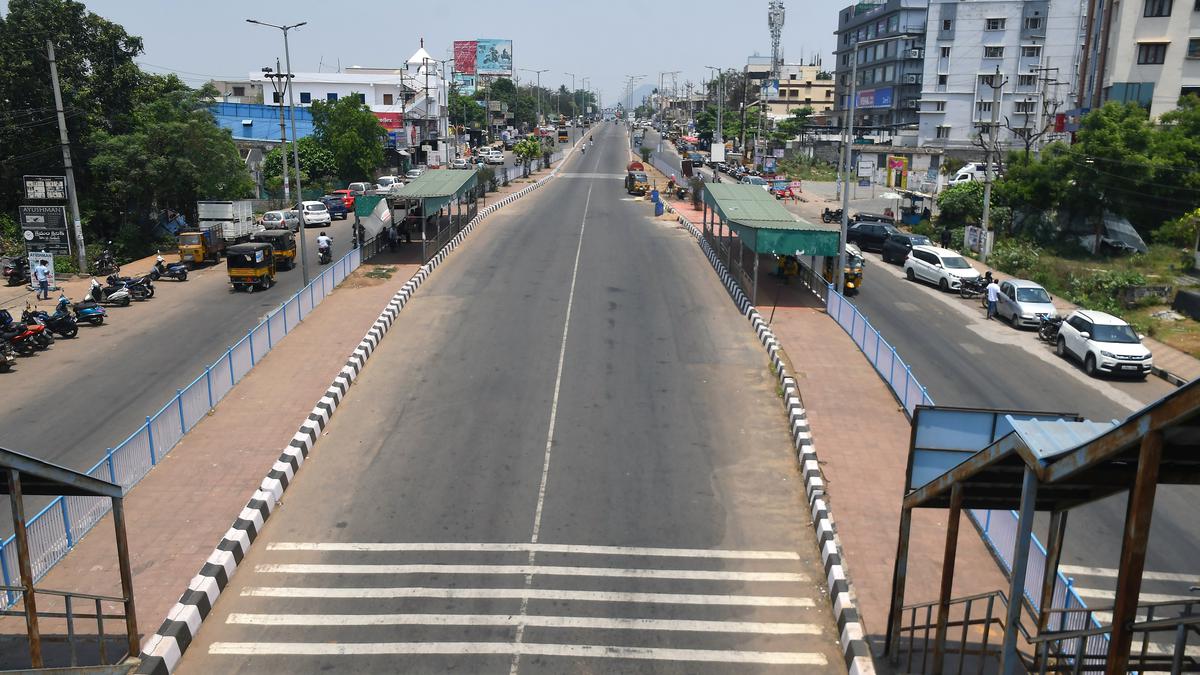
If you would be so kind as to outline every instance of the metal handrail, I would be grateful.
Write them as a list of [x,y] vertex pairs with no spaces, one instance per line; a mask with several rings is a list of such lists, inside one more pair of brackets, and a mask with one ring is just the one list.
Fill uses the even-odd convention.
[[[1141,622],[1136,622],[1131,625],[1132,632],[1154,632],[1190,626],[1200,634],[1200,615],[1192,615],[1192,616],[1157,619]],[[1083,629],[1068,631],[1045,632],[1028,640],[1033,643],[1039,643],[1057,640],[1069,640],[1084,637],[1091,637],[1111,633],[1111,625],[1106,627]]]
[[[66,596],[95,600],[124,603],[126,599],[122,597],[117,597],[51,589],[35,588],[36,593],[66,597]],[[0,591],[24,592],[24,587],[14,586],[0,585]]]

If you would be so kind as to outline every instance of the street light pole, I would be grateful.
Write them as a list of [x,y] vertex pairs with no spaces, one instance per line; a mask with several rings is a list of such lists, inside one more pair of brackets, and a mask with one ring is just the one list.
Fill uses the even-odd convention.
[[538,94],[537,99],[537,124],[534,126],[538,126],[543,123],[542,112],[542,89],[540,83],[540,77],[541,73],[549,71],[551,69],[535,69],[521,68],[520,71],[536,73]]
[[286,76],[288,80],[287,93],[293,143],[293,158],[296,182],[296,204],[300,228],[299,245],[299,254],[301,258],[302,277],[305,287],[310,282],[304,230],[305,224],[304,220],[303,199],[298,151],[298,136],[296,128],[293,87],[289,85],[294,76],[290,67],[290,51],[288,37],[288,32],[293,29],[299,28],[308,22],[302,22],[291,25],[277,25],[259,21],[254,19],[245,19],[249,23],[275,28],[282,31],[284,40]]
[[290,204],[290,188],[288,172],[286,122],[283,103],[283,95],[286,88],[285,79],[287,75],[283,73],[278,60],[274,71],[269,67],[263,67],[264,76],[271,80],[273,88],[277,95],[277,103],[279,111],[279,119],[282,160],[281,165],[282,170],[283,198],[283,204]]
[[577,105],[577,100],[578,98],[575,94],[575,74],[565,72],[562,74],[571,76],[572,86],[571,91],[572,95],[573,105]]

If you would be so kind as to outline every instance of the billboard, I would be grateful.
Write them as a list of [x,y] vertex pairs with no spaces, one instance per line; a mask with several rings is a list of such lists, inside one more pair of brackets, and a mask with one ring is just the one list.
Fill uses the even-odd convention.
[[457,73],[470,74],[472,75],[476,73],[477,42],[473,40],[467,41],[453,41],[454,69]]
[[513,52],[511,40],[491,39],[477,39],[476,66],[475,73],[479,75],[492,75],[511,76],[513,72]]
[[465,96],[474,96],[477,87],[476,80],[475,74],[468,74],[457,71],[454,75],[454,84],[458,93]]
[[893,103],[893,87],[885,87],[883,88],[864,90],[857,93],[855,105],[859,108],[868,108],[891,107]]

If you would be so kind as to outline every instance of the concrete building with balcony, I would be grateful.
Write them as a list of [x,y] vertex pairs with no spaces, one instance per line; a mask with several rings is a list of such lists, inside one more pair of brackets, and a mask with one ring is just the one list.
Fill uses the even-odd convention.
[[918,110],[924,72],[927,0],[879,0],[875,2],[860,2],[845,8],[839,12],[835,54],[835,89],[831,123],[836,126],[844,125],[849,109],[852,73],[857,69],[854,121],[856,132],[883,138],[915,133],[918,123]]
[[927,42],[920,110],[919,145],[955,149],[980,148],[977,138],[990,125],[999,87],[997,142],[1003,147],[1024,147],[1027,137],[1038,146],[1062,137],[1060,115],[1072,106],[1077,86],[1077,65],[1082,53],[1084,0],[932,0],[929,4]]
[[1088,0],[1089,17],[1079,78],[1082,84],[1075,102],[1080,113],[1110,100],[1135,102],[1148,109],[1152,118],[1176,108],[1180,97],[1189,94],[1200,94],[1200,1],[1194,0]]

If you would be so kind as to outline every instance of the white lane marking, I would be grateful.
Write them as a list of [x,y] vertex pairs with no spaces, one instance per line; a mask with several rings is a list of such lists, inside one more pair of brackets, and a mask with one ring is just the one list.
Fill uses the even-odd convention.
[[387,574],[392,575],[415,574],[566,576],[723,581],[764,582],[803,582],[809,580],[805,574],[786,572],[749,572],[714,570],[653,569],[526,565],[466,565],[444,564],[338,564],[273,563],[255,565],[257,573],[361,575]]
[[794,551],[698,549],[583,545],[534,543],[392,543],[284,542],[267,544],[268,551],[372,552],[527,552],[595,555],[665,557],[764,560],[800,560],[799,554]]
[[[1059,565],[1059,571],[1066,576],[1080,575],[1110,577],[1115,579],[1118,574],[1118,570],[1114,568],[1071,565]],[[1142,574],[1142,580],[1163,581],[1171,581],[1189,583],[1195,583],[1200,582],[1200,573],[1185,574],[1147,571]],[[1199,601],[1200,596],[1195,596]]]
[[747,663],[771,665],[824,665],[828,662],[822,654],[799,652],[754,652],[748,651],[648,648],[618,646],[488,642],[369,643],[214,642],[209,648],[209,654],[254,656],[271,655],[314,656],[345,655],[517,655],[646,660],[728,663]]
[[234,613],[227,617],[226,624],[269,626],[383,626],[406,625],[455,626],[515,626],[522,621],[528,626],[551,628],[631,630],[783,635],[819,635],[822,631],[817,625],[802,623],[648,619],[643,618],[530,615],[519,617],[511,615],[463,614],[269,614]]
[[651,604],[782,607],[814,607],[814,600],[801,597],[741,595],[645,593],[601,591],[579,591],[559,589],[505,588],[368,587],[249,587],[240,592],[243,597],[263,597],[341,599],[435,598],[440,599],[516,599]]
[[[555,432],[559,400],[571,317],[580,261],[590,199],[595,182],[589,184],[582,217],[566,310],[550,413],[550,417],[544,453],[544,458],[530,540],[534,544],[538,543]],[[516,675],[519,669],[520,651],[513,651],[509,675]],[[518,624],[515,635],[515,641],[518,645],[523,641],[524,625]],[[528,609],[529,596],[521,598],[520,615],[525,616]],[[527,559],[528,565],[533,565],[536,558],[536,551],[530,549]],[[525,587],[530,588],[533,582],[533,574],[526,574]]]
[[626,174],[612,173],[598,173],[576,172],[567,172],[558,174],[558,178],[575,178],[598,179],[623,180]]
[[[1200,596],[1194,595],[1177,595],[1150,593],[1141,593],[1139,596],[1139,603],[1179,602],[1200,600]],[[1080,587],[1073,587],[1075,592],[1082,597],[1098,598],[1108,600],[1115,600],[1115,591],[1110,590]]]

